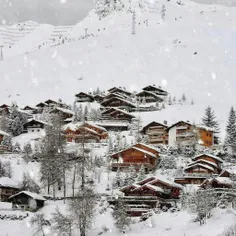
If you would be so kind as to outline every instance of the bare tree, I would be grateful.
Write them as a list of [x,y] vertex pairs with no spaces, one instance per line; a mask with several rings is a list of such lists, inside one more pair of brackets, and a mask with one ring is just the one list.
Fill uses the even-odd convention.
[[72,200],[69,204],[69,208],[72,216],[75,221],[76,226],[80,231],[80,236],[86,236],[88,231],[91,227],[93,222],[95,210],[96,200],[96,196],[93,190],[91,189],[86,188]]
[[131,220],[127,213],[127,206],[123,205],[125,204],[119,200],[118,199],[117,205],[116,205],[114,210],[112,214],[113,217],[115,221],[115,225],[119,232],[125,233],[125,232],[130,225],[131,221]]
[[53,225],[52,227],[56,232],[58,236],[72,236],[73,234],[73,220],[70,216],[64,215],[60,212],[58,208],[57,208],[55,213],[52,214],[53,218]]
[[48,225],[47,220],[46,222],[44,214],[40,213],[41,214],[36,214],[33,218],[32,217],[30,222],[35,228],[35,234],[34,232],[33,236],[46,236],[45,229]]

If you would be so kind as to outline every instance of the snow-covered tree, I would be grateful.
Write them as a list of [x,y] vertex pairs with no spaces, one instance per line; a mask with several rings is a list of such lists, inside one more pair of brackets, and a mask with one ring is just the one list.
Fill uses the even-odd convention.
[[235,111],[233,107],[231,107],[227,124],[226,129],[226,133],[225,146],[228,147],[232,147],[230,148],[235,149],[236,147],[236,115]]
[[215,132],[218,133],[220,132],[219,124],[217,120],[214,112],[210,106],[208,106],[205,110],[205,114],[202,119],[202,124],[207,127],[214,129]]
[[184,104],[185,103],[187,99],[185,94],[182,94],[181,100]]
[[45,216],[43,213],[38,213],[32,217],[30,221],[31,225],[33,225],[35,227],[35,231],[34,235],[37,236],[44,236],[46,235],[47,227],[48,229],[48,224],[46,223]]
[[129,227],[131,223],[131,220],[127,213],[128,207],[124,205],[124,203],[119,200],[112,214],[113,217],[115,222],[115,225],[118,231],[122,233],[125,233]]
[[40,188],[38,184],[32,179],[28,173],[24,173],[23,175],[23,179],[21,183],[20,184],[20,189],[23,191],[28,191],[38,193],[40,192]]
[[135,35],[136,33],[136,13],[133,9],[132,22],[132,35]]
[[161,11],[161,18],[164,22],[165,20],[166,12],[166,8],[164,4],[163,5]]
[[27,121],[27,116],[21,112],[20,113],[16,105],[14,105],[10,107],[10,114],[9,121],[10,119],[9,129],[11,133],[13,136],[17,136],[23,133],[23,126],[28,120]]
[[83,109],[81,103],[78,108],[77,105],[74,109],[74,113],[73,122],[76,123],[82,121],[83,117]]
[[93,221],[95,214],[96,199],[96,195],[92,189],[87,189],[87,188],[82,191],[82,192],[78,194],[78,196],[73,199],[69,204],[69,208],[70,212],[71,215],[74,220],[75,225],[76,225],[80,232],[80,236],[86,236],[89,229],[91,229]]
[[32,155],[32,148],[30,143],[26,143],[23,148],[23,151],[26,155],[28,159],[30,156],[31,153]]
[[138,174],[137,181],[141,181],[146,178],[146,174],[145,167],[142,165],[140,169]]
[[10,136],[5,135],[3,138],[3,139],[1,143],[1,144],[8,147],[8,151],[12,151],[13,147],[12,142],[12,137]]
[[8,132],[9,130],[9,121],[8,116],[6,111],[3,111],[0,117],[0,130],[5,131],[3,132]]
[[52,219],[53,223],[52,227],[55,232],[58,233],[55,235],[62,236],[64,235],[71,236],[73,235],[73,222],[74,222],[71,216],[69,215],[65,215],[60,212],[58,208],[57,207],[56,212],[52,213]]

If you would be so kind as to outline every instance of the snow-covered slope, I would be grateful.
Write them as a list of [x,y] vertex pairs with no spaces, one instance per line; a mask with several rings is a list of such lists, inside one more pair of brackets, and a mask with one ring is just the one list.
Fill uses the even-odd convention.
[[[72,39],[76,38],[81,40],[71,41],[56,47],[43,47],[39,50],[26,54],[13,56],[13,52],[28,51],[35,42],[43,41],[50,37],[55,28],[47,25],[38,26],[34,31],[23,39],[19,40],[18,44],[11,48],[11,57],[7,58],[7,52],[5,52],[5,60],[0,63],[0,72],[2,85],[0,89],[0,103],[9,103],[14,100],[21,104],[34,105],[40,101],[50,98],[56,99],[61,98],[72,104],[75,94],[82,90],[88,91],[99,86],[104,89],[117,85],[127,86],[129,90],[140,90],[142,86],[154,83],[163,87],[178,98],[184,91],[188,98],[192,97],[202,110],[209,104],[213,105],[219,115],[228,111],[235,98],[234,89],[236,84],[235,77],[235,61],[236,49],[235,45],[236,31],[234,23],[236,19],[236,9],[219,6],[200,5],[187,0],[182,6],[173,1],[165,2],[166,10],[166,16],[164,22],[161,18],[160,14],[162,3],[146,7],[145,10],[136,7],[136,35],[131,34],[133,14],[127,10],[112,13],[102,20],[92,11],[87,18],[72,28],[68,33],[68,37]],[[195,107],[189,111],[194,117],[197,113]],[[88,37],[83,39],[86,28]]]

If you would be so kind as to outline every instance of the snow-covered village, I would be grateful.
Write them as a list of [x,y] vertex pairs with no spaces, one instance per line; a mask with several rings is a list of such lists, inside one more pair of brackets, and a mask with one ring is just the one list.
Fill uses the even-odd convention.
[[[97,0],[91,3],[91,9],[72,25],[49,24],[42,15],[38,22],[27,14],[27,21],[0,18],[0,206],[0,236],[113,236],[117,235],[132,236],[140,235],[161,236],[236,236],[236,123],[235,86],[236,62],[235,32],[236,10],[234,1],[129,0]],[[60,7],[66,9],[69,20],[73,1],[58,1]],[[21,8],[10,1],[0,0],[0,5]],[[53,11],[51,20],[60,16]],[[85,3],[81,0],[78,4],[82,10]]]

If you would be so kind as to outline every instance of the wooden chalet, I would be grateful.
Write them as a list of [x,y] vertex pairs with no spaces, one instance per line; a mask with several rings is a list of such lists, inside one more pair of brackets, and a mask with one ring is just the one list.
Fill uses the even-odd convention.
[[66,139],[68,143],[69,142],[80,143],[80,142],[93,143],[102,142],[100,141],[105,140],[108,138],[108,134],[106,130],[102,127],[96,125],[90,122],[87,122],[83,124],[80,123],[76,124],[69,124],[64,127]]
[[116,132],[121,131],[127,131],[129,128],[129,124],[128,122],[124,122],[113,120],[102,120],[98,122],[96,122],[96,126],[97,125],[104,128],[108,131],[112,131]]
[[159,95],[153,92],[147,91],[146,92],[145,90],[141,92],[136,94],[136,99],[137,97],[138,101],[147,103],[151,103],[162,102],[164,101],[163,96],[164,95]]
[[36,108],[41,109],[46,108],[44,107],[48,107],[48,104],[44,102],[41,102],[37,104],[36,107]]
[[102,120],[111,120],[115,121],[113,120],[120,121],[131,122],[134,117],[135,119],[135,116],[123,110],[113,107],[108,109],[103,112],[102,113]]
[[162,124],[154,121],[143,127],[142,131],[143,134],[148,136],[148,142],[151,144],[168,144],[168,132],[166,131],[168,127],[166,124]]
[[104,95],[97,94],[93,96],[94,100],[99,103],[103,102],[105,97]]
[[1,177],[0,180],[0,202],[8,202],[9,197],[18,192],[19,192],[19,188],[17,184],[11,179],[7,177]]
[[191,123],[183,121],[180,121],[176,123],[167,128],[168,134],[168,142],[170,147],[187,146],[196,146],[211,147],[214,143],[214,131],[208,127],[192,125]]
[[168,92],[164,90],[159,87],[157,87],[154,85],[150,85],[148,86],[147,86],[142,89],[143,91],[147,91],[155,94],[166,96],[168,95]]
[[114,171],[118,169],[125,169],[132,165],[133,166],[134,166],[138,169],[143,165],[145,168],[147,172],[148,172],[155,169],[157,164],[157,160],[159,159],[159,152],[154,148],[145,144],[139,143],[138,143],[126,149],[113,154],[111,157],[111,166]]
[[222,172],[222,170],[221,165],[223,161],[218,157],[210,154],[201,154],[193,158],[193,162],[188,165],[184,170],[185,174],[183,177],[176,178],[174,182],[181,184],[201,184],[207,179],[213,176],[217,176],[222,175],[222,177],[227,175],[227,172]]
[[9,111],[10,107],[11,106],[4,104],[3,103],[0,107],[0,115],[4,114],[2,113],[9,114],[10,113],[10,109]]
[[211,188],[209,189],[217,189],[228,188],[232,188],[234,184],[234,182],[228,177],[216,177],[214,178],[207,179],[199,186],[202,188],[207,189]]
[[39,209],[43,207],[46,200],[45,198],[36,193],[31,192],[27,191],[22,191],[20,192],[15,194],[10,197],[9,196],[9,201],[13,202],[12,203],[12,208],[15,209],[27,210],[34,211]]
[[133,103],[124,99],[118,97],[114,97],[107,100],[104,100],[101,104],[101,106],[106,107],[115,107],[128,110],[128,111],[133,109],[136,108],[136,105]]
[[137,183],[132,184],[128,186],[123,187],[120,191],[125,195],[123,196],[119,196],[118,200],[123,201],[127,208],[127,213],[131,216],[140,216],[144,213],[147,213],[150,209],[159,207],[161,208],[164,206],[170,207],[175,205],[175,201],[180,198],[179,197],[183,186],[180,185],[165,179],[152,176],[154,177],[149,177]]
[[123,97],[129,97],[133,94],[132,93],[127,91],[124,89],[120,87],[114,87],[108,90],[108,92],[112,94],[117,94]]
[[77,103],[78,102],[94,102],[95,99],[94,98],[91,94],[86,93],[82,92],[79,93],[75,95]]
[[0,130],[0,145],[3,140],[5,136],[11,136],[9,134],[5,132]]
[[74,116],[74,112],[71,110],[59,107],[58,107],[54,108],[54,109],[50,111],[50,113],[59,115],[62,120],[64,121],[68,119],[73,117]]
[[23,125],[24,129],[24,132],[31,133],[35,133],[40,132],[46,128],[46,126],[47,126],[51,125],[45,122],[34,119],[33,119]]
[[30,113],[35,113],[37,109],[29,106],[25,106],[22,110],[27,112]]

